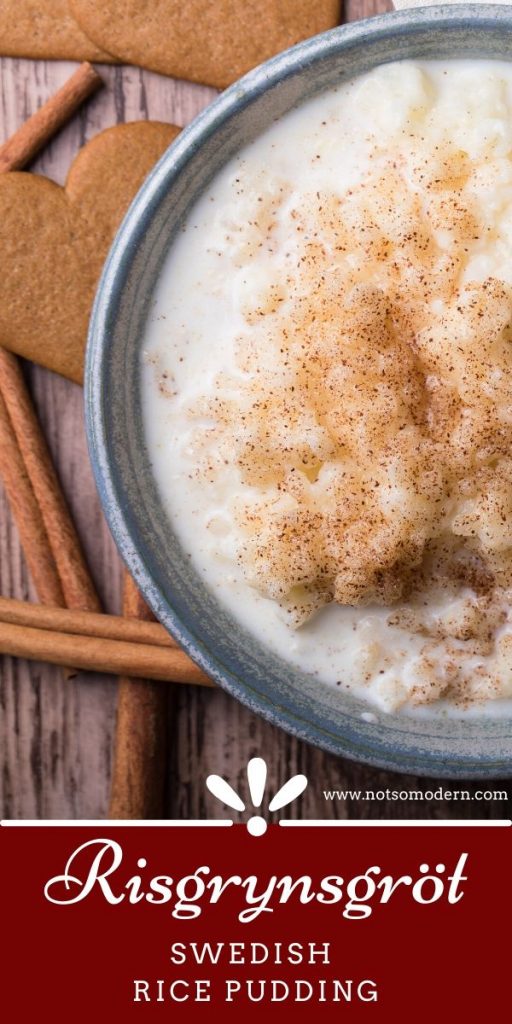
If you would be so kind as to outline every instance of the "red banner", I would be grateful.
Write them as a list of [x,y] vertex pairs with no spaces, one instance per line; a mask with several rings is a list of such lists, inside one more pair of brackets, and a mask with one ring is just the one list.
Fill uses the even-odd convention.
[[5,1020],[32,1019],[42,1011],[54,1021],[162,1020],[205,1021],[217,1013],[223,1021],[271,1019],[311,1022],[319,1011],[323,1020],[431,1021],[440,1018],[501,1020],[504,1013],[509,964],[508,944],[499,939],[511,911],[510,883],[511,833],[508,827],[287,827],[272,825],[262,837],[251,836],[244,827],[119,827],[96,825],[89,827],[3,827],[0,834],[2,843],[3,1001]]

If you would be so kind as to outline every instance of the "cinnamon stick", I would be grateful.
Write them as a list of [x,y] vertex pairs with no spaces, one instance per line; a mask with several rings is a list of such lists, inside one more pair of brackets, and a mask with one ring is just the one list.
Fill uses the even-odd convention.
[[[109,819],[129,819],[160,818],[164,816],[164,800],[168,694],[164,688],[146,679],[123,676],[119,679],[116,733],[112,771]],[[123,604],[123,615],[140,620],[149,626],[153,617],[130,576],[125,573]],[[129,672],[135,672],[133,665]]]
[[58,632],[109,639],[176,648],[176,643],[163,626],[154,621],[147,621],[124,617],[32,603],[15,599],[0,597],[0,622]]
[[64,600],[62,586],[50,548],[44,523],[14,432],[2,395],[0,390],[0,472],[11,509],[17,525],[26,560],[40,600],[53,605],[63,604]]
[[208,686],[213,685],[207,676],[178,648],[168,647],[59,632],[47,629],[39,629],[0,622],[0,653],[66,666],[72,664],[81,670],[126,675],[129,671],[150,679],[174,682],[191,683]]
[[0,173],[8,171],[18,170],[29,164],[37,154],[67,121],[83,102],[103,84],[101,77],[88,62],[84,62],[64,85],[35,113],[17,130],[15,134],[0,147]]
[[[22,513],[25,518],[36,517],[39,509],[47,536],[50,551],[47,560],[47,570],[52,556],[60,582],[63,596],[60,602],[68,607],[99,612],[101,605],[87,567],[81,545],[55,471],[48,448],[26,387],[18,360],[12,353],[0,348],[0,392],[12,426],[15,443],[11,445],[12,457],[17,460],[20,453],[32,486],[35,502],[25,504]],[[28,545],[24,544],[25,554],[29,558]],[[41,600],[47,602],[36,585]],[[9,449],[5,454],[5,460],[9,461]],[[60,603],[54,599],[53,604]]]

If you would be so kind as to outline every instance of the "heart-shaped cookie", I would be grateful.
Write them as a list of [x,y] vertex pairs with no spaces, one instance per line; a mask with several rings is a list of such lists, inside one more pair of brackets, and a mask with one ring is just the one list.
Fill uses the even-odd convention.
[[139,65],[155,71],[223,88],[256,65],[289,46],[338,24],[342,14],[342,0],[216,0],[94,0],[68,0],[73,15],[86,34],[100,46],[125,62]]
[[38,175],[11,171],[0,176],[0,345],[77,381],[82,381],[84,353],[88,323],[96,286],[110,245],[128,206],[152,167],[179,131],[177,127],[155,122],[138,122],[110,128],[99,134],[80,151],[71,168],[64,188]]
[[68,0],[0,0],[0,52],[2,56],[14,56],[18,57],[83,60],[102,62],[118,62],[114,58],[101,49],[86,36],[73,17],[68,6]]

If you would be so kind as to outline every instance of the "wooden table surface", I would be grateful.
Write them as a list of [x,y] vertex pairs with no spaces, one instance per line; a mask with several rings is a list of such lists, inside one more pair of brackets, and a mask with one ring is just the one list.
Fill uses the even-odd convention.
[[[223,807],[207,795],[203,781],[210,772],[224,774],[232,784],[243,787],[247,759],[258,754],[267,760],[271,787],[281,783],[293,772],[304,772],[310,781],[303,799],[289,809],[290,815],[313,817],[510,817],[510,805],[499,799],[483,803],[473,799],[458,803],[438,800],[325,800],[323,790],[434,790],[439,783],[379,771],[331,756],[298,741],[253,715],[223,692],[168,685],[168,764],[161,766],[167,780],[167,816],[188,818],[223,815]],[[6,658],[1,661],[0,720],[1,745],[0,812],[3,818],[100,818],[107,812],[116,710],[116,681],[112,678],[85,674],[65,683],[58,668]],[[81,388],[36,366],[25,366],[32,393],[106,609],[115,612],[120,607],[121,565],[100,509],[86,453]],[[79,147],[101,129],[123,121],[152,118],[184,126],[215,96],[215,90],[165,78],[133,67],[101,68],[106,85],[56,138],[32,168],[61,183]],[[0,136],[6,138],[71,75],[73,64],[5,59],[0,61],[1,85]],[[6,501],[0,488],[0,594],[36,600]],[[386,0],[350,0],[345,7],[347,20],[390,8]],[[480,784],[455,785],[474,795]],[[511,793],[507,784],[492,782],[490,787]]]

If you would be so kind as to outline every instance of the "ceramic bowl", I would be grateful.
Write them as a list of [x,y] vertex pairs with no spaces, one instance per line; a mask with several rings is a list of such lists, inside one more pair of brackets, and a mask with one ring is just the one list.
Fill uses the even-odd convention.
[[[86,374],[86,412],[91,457],[102,504],[118,548],[153,611],[187,652],[226,690],[250,708],[291,733],[339,755],[397,771],[447,777],[479,778],[512,776],[512,720],[473,714],[464,718],[423,719],[382,714],[350,695],[343,695],[315,682],[263,647],[231,617],[208,590],[184,554],[164,512],[153,479],[143,431],[140,391],[140,355],[148,309],[164,257],[189,207],[227,160],[275,119],[318,91],[364,72],[381,63],[404,58],[510,58],[512,54],[512,10],[503,6],[449,6],[386,15],[338,28],[284,52],[247,75],[221,95],[179,137],[162,158],[133,203],[116,238],[101,279],[91,323]],[[371,722],[360,717],[368,709],[375,714]]]

